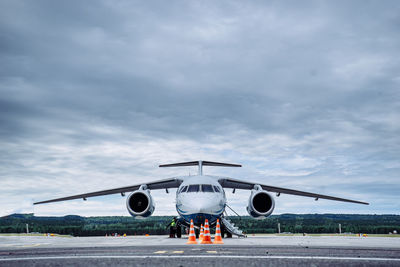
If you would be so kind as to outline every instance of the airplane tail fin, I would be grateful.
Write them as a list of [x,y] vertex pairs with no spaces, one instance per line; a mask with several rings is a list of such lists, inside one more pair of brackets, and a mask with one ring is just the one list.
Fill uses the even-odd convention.
[[195,161],[176,163],[159,165],[159,167],[174,167],[193,166],[199,166],[199,175],[202,175],[202,166],[209,166],[228,167],[242,167],[242,166],[238,164],[224,163],[208,161],[203,161],[199,160],[201,161]]

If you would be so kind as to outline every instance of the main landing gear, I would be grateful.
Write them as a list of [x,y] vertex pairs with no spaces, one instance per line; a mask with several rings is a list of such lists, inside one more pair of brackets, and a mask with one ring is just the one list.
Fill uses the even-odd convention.
[[223,226],[221,226],[221,233],[222,239],[223,237],[224,239],[226,234],[226,238],[231,238],[232,238],[232,234],[226,230],[227,229]]
[[177,225],[176,228],[176,236],[177,238],[181,238],[182,234],[182,230],[180,225]]

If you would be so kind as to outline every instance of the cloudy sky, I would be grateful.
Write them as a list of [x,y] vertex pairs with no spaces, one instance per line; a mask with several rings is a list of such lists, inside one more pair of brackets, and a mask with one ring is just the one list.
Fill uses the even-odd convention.
[[[225,168],[205,167],[205,174],[224,175],[256,182],[371,202],[368,206],[283,195],[276,199],[275,213],[335,213],[400,214],[400,31],[400,1],[167,1],[27,1],[1,0],[0,5],[0,216],[16,212],[33,212],[37,215],[128,215],[123,196],[110,196],[43,205],[33,207],[31,202],[75,194],[129,185],[176,176],[197,173],[195,168],[158,168],[158,164],[202,159],[243,164],[243,168]],[[155,215],[177,214],[174,208],[174,192],[153,191],[156,207]],[[241,214],[245,214],[249,192],[240,190],[233,194],[228,190],[228,203]]]

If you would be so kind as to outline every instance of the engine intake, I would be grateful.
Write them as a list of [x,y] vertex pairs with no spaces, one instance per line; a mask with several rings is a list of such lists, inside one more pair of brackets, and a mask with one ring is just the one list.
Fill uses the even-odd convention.
[[247,208],[248,213],[253,217],[262,219],[267,217],[272,214],[273,211],[275,206],[274,198],[266,191],[262,190],[259,186],[258,188],[252,190]]
[[126,204],[127,206],[128,212],[134,217],[140,217],[144,218],[145,217],[149,217],[153,213],[155,209],[155,205],[153,200],[150,194],[150,190],[138,190],[133,192],[128,196]]

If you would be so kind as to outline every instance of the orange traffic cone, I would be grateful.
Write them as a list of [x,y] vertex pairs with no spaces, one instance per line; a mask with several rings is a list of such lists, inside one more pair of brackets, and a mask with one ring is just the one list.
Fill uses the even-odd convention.
[[216,230],[213,244],[224,244],[222,240],[221,231],[220,226],[219,219],[217,219]]
[[202,223],[201,226],[201,227],[199,239],[200,243],[203,239],[204,237],[204,228]]
[[197,244],[194,228],[193,220],[191,220],[189,235],[188,240],[186,244]]
[[204,231],[204,235],[202,240],[200,244],[212,244],[210,232],[208,221],[208,219],[205,220]]

